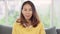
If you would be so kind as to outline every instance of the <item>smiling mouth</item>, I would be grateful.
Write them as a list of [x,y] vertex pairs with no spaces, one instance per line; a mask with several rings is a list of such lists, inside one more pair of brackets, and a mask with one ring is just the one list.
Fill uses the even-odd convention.
[[25,16],[28,17],[30,16]]
[[26,15],[26,17],[30,17],[30,15]]

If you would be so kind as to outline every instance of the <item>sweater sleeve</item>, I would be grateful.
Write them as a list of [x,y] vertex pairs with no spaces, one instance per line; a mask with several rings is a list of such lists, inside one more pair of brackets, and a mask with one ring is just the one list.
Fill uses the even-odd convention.
[[40,23],[40,32],[38,33],[42,34],[46,34],[44,27],[42,23]]

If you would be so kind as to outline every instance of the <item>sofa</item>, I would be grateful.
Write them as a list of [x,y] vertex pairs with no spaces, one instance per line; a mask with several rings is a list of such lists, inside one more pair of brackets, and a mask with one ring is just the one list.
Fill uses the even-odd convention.
[[[12,34],[12,27],[11,27],[0,25],[0,34]],[[57,29],[54,27],[46,29],[45,28],[46,34],[60,34],[60,29]]]

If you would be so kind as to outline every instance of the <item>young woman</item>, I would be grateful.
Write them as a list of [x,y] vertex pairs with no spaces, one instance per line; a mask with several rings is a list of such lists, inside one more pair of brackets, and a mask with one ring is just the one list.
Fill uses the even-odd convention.
[[21,10],[21,14],[19,19],[16,19],[18,20],[14,23],[12,31],[12,34],[46,34],[44,29],[43,25],[39,19],[34,5],[31,1],[27,1],[23,3]]

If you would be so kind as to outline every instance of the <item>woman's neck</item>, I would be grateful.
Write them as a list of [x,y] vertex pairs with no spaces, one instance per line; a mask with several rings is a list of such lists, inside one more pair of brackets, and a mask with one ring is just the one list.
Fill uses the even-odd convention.
[[28,28],[31,24],[31,20],[26,20],[27,22],[27,23]]

